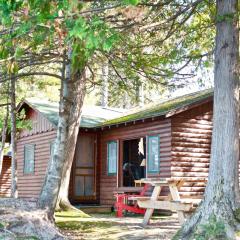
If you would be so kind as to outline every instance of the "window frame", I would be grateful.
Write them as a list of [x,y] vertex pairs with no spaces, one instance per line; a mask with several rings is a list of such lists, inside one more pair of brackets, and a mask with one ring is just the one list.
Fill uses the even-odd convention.
[[[160,136],[158,133],[157,135],[153,135],[147,136],[147,163],[146,170],[147,174],[159,174],[160,172]],[[150,149],[149,145],[151,137],[152,138],[156,138],[158,139],[157,143],[159,144],[157,145],[158,151],[158,168],[157,170],[153,170],[149,168],[150,164],[149,165],[150,159]]]
[[[116,140],[110,140],[112,141],[108,141],[107,144],[107,175],[110,176],[116,176],[118,171],[118,156],[119,158],[118,153],[118,141]],[[110,168],[109,170],[110,163],[109,165],[110,162],[109,153],[109,144],[112,144],[110,143],[115,143],[116,145],[116,159],[115,168],[115,172],[109,172]]]
[[[24,161],[23,174],[26,175],[34,174],[35,172],[35,150],[36,144],[25,144],[24,147],[24,159],[23,159]],[[33,164],[32,171],[27,170],[26,165],[26,148],[31,146],[33,150]]]

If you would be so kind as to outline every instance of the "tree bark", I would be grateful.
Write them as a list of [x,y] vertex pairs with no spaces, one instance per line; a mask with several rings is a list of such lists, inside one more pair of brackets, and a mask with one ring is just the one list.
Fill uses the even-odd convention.
[[13,198],[17,198],[18,197],[17,186],[17,174],[16,151],[17,150],[16,143],[16,95],[15,84],[15,80],[14,76],[11,76],[11,90],[10,88],[11,94],[11,195]]
[[9,109],[9,105],[7,105],[6,108],[6,113],[3,124],[1,140],[2,140],[0,151],[0,175],[2,172],[3,161],[4,153],[4,149],[6,140],[7,130],[8,125]]
[[109,69],[108,62],[106,62],[102,67],[102,96],[101,103],[102,107],[108,107],[108,97],[109,89],[108,91],[109,83]]
[[238,0],[217,0],[217,20],[216,27],[217,29],[215,42],[216,46],[215,53],[214,84],[214,98],[213,121],[213,129],[210,166],[209,170],[208,183],[206,188],[203,202],[190,220],[186,222],[181,231],[181,239],[188,239],[200,229],[199,226],[207,222],[213,217],[218,221],[224,222],[226,234],[229,239],[235,239],[234,231],[238,228],[238,220],[236,217],[236,211],[238,207],[239,186],[238,177],[238,171],[239,153],[239,78],[238,74],[239,54],[238,10]]
[[68,54],[68,61],[66,67],[66,77],[62,81],[60,100],[59,118],[56,141],[54,149],[54,153],[52,159],[49,161],[48,168],[44,183],[39,198],[38,203],[38,207],[47,211],[50,219],[52,219],[56,205],[59,192],[63,177],[67,174],[66,169],[71,169],[73,159],[75,150],[75,147],[79,130],[81,115],[81,111],[85,94],[85,85],[86,81],[85,72],[85,67],[77,71],[72,72],[71,65],[71,48]]

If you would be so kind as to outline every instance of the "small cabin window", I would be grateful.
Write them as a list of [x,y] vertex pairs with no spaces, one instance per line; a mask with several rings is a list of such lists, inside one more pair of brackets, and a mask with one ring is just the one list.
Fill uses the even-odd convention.
[[116,175],[117,173],[117,166],[118,156],[118,152],[117,141],[111,141],[107,143],[107,152],[108,166],[108,170],[107,168],[108,175]]
[[33,144],[26,144],[24,147],[24,173],[27,174],[34,173],[34,169],[35,153],[35,145]]
[[147,172],[150,173],[159,173],[160,167],[160,139],[159,135],[154,135],[156,136],[148,136],[148,144],[147,148],[148,150],[147,167]]

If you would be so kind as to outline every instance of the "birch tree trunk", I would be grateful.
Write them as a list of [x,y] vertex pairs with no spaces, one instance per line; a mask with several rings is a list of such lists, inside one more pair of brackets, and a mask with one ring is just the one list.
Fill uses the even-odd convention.
[[17,148],[16,143],[16,98],[15,83],[15,79],[12,75],[11,80],[10,88],[11,96],[11,139],[11,197],[16,198],[18,197],[17,188],[17,173],[16,152]]
[[108,91],[109,83],[109,70],[108,61],[106,61],[104,65],[102,67],[102,91],[101,89],[102,96],[101,103],[102,107],[107,107],[108,105],[108,97],[109,89]]
[[6,114],[4,119],[1,137],[2,141],[0,151],[0,175],[2,172],[3,160],[4,154],[4,150],[6,139],[7,131],[8,123],[9,111],[9,107],[7,104],[6,110]]
[[57,132],[57,136],[52,159],[49,161],[48,168],[43,186],[39,198],[38,203],[38,207],[42,209],[47,211],[49,219],[52,219],[56,205],[59,192],[62,181],[62,178],[65,178],[67,173],[65,169],[71,169],[80,124],[82,106],[85,94],[85,85],[86,81],[85,72],[85,67],[84,67],[76,72],[71,71],[71,50],[69,50],[67,63],[66,68],[66,77],[62,81],[60,99],[59,118]]
[[235,239],[234,231],[238,228],[238,221],[236,215],[238,204],[237,202],[239,194],[238,172],[239,150],[239,78],[238,74],[239,46],[238,17],[238,0],[217,0],[217,21],[216,25],[217,31],[216,40],[214,78],[214,94],[213,129],[210,164],[208,182],[205,192],[204,199],[202,203],[196,212],[187,223],[183,226],[180,239],[189,239],[197,231],[201,232],[199,226],[207,222],[213,217],[217,220],[225,224],[225,231],[228,238],[223,239]]

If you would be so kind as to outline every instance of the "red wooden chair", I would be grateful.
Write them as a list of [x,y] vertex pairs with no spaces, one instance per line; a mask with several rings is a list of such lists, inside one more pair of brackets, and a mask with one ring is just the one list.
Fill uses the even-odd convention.
[[[123,212],[124,210],[130,212],[140,214],[145,214],[146,209],[141,208],[137,205],[137,201],[131,200],[131,197],[138,197],[145,196],[146,192],[149,190],[150,184],[145,184],[142,190],[139,194],[135,194],[119,193],[114,194],[114,195],[116,198],[115,206],[116,212],[116,216],[119,217],[123,217]],[[130,201],[134,201],[134,204],[130,204]]]

